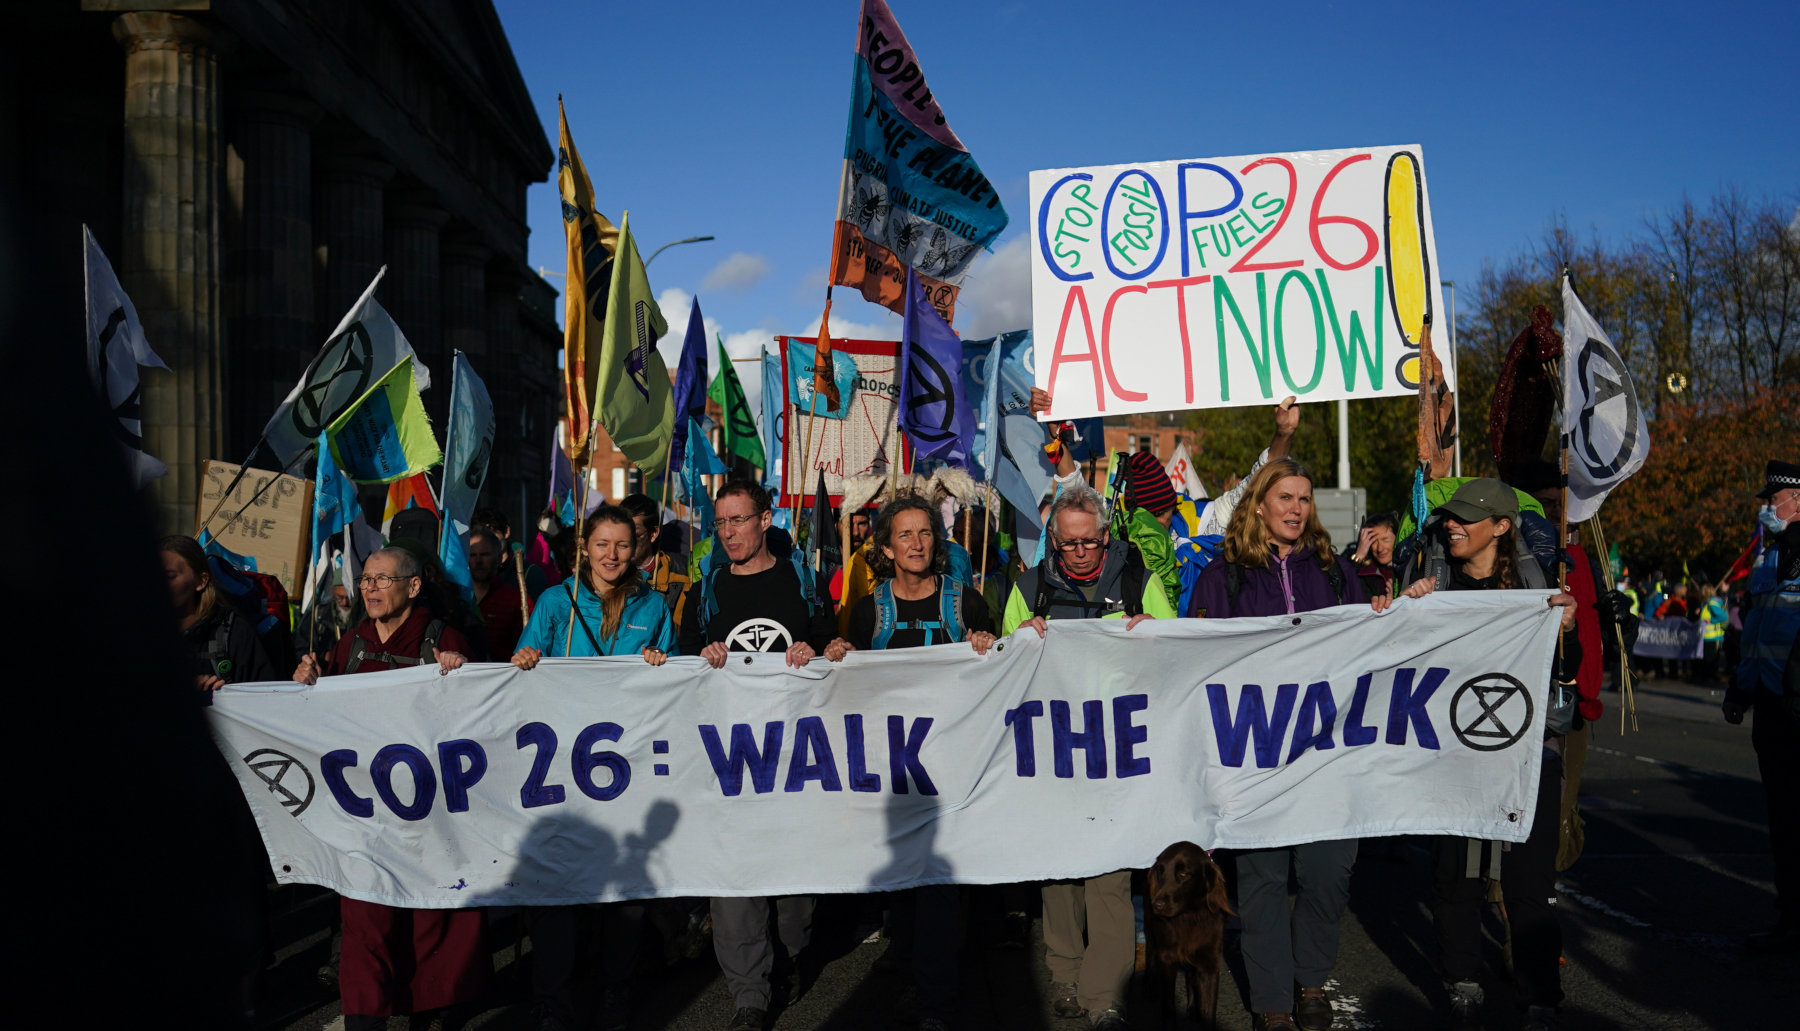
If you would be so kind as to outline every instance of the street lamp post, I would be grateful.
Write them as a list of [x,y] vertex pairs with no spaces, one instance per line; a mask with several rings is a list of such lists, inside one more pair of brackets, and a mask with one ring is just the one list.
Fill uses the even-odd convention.
[[[1459,382],[1458,389],[1452,392],[1453,406],[1453,415],[1456,425],[1456,433],[1453,446],[1453,465],[1452,476],[1462,477],[1462,446],[1463,426],[1460,416],[1460,399],[1461,391]],[[1456,351],[1456,318],[1455,281],[1443,281],[1442,285],[1449,290],[1450,323],[1449,330],[1451,363],[1453,373],[1459,373],[1458,358]]]
[[708,235],[693,237],[671,241],[656,249],[645,262],[646,268],[662,252],[672,246],[702,242],[714,240],[715,236]]

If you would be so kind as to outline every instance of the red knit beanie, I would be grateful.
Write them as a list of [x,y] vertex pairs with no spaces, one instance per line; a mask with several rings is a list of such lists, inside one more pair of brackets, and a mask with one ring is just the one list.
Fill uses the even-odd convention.
[[1160,462],[1150,452],[1138,451],[1126,458],[1127,483],[1126,488],[1126,501],[1132,506],[1146,509],[1152,513],[1158,515],[1173,508],[1177,502],[1177,496],[1171,481]]

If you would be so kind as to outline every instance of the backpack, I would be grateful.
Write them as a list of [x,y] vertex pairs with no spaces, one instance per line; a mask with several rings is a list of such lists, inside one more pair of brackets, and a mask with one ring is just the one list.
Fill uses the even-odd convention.
[[[1238,563],[1227,562],[1225,572],[1228,611],[1225,618],[1229,618],[1232,610],[1234,611],[1243,586],[1243,578],[1246,567]],[[1341,567],[1334,557],[1323,570],[1325,576],[1332,589],[1337,603],[1342,605],[1346,583],[1346,578]]]
[[345,674],[355,674],[364,658],[374,658],[398,666],[420,666],[436,661],[433,654],[447,624],[442,619],[432,618],[428,624],[421,640],[420,653],[417,657],[397,655],[385,652],[371,652],[365,639],[359,636],[353,639]]
[[280,579],[273,575],[240,569],[216,554],[208,553],[207,558],[212,577],[231,606],[233,614],[246,617],[271,661],[279,668],[293,663],[291,630],[288,624],[289,596]]
[[212,635],[202,651],[202,658],[208,670],[222,679],[230,681],[233,665],[229,653],[229,640],[234,627],[237,614],[236,610],[228,610],[215,627]]
[[[895,631],[902,630],[923,630],[926,636],[925,645],[960,642],[966,639],[966,630],[961,613],[963,585],[961,581],[944,574],[939,581],[940,614],[937,620],[898,621],[891,580],[885,580],[876,586],[873,593],[877,616],[872,646],[875,650],[884,650]],[[944,642],[935,641],[935,633],[941,631],[947,636]]]
[[[1129,619],[1143,613],[1142,598],[1149,573],[1135,545],[1125,538],[1115,538],[1126,545],[1126,557],[1121,579],[1121,589],[1124,596],[1121,609]],[[1045,557],[1037,568],[1031,571],[1036,577],[1031,608],[1034,617],[1046,616],[1053,602],[1047,573],[1051,554],[1047,548]],[[1110,615],[1103,607],[1095,616]],[[1091,603],[1079,603],[1084,608],[1096,607]]]

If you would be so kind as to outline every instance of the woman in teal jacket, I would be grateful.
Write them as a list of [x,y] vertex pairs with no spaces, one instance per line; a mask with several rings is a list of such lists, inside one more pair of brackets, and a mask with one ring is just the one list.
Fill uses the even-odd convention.
[[[589,657],[640,654],[652,665],[660,665],[677,649],[672,617],[662,596],[645,584],[632,558],[636,529],[629,513],[614,505],[602,505],[587,519],[581,561],[584,573],[578,595],[572,578],[540,596],[511,662],[522,670],[532,669],[543,656]],[[571,627],[571,609],[576,616]]]
[[[673,621],[663,597],[644,582],[634,561],[636,526],[627,510],[603,504],[587,519],[582,537],[580,590],[573,578],[546,590],[538,599],[511,663],[521,670],[532,670],[544,656],[590,657],[641,654],[650,665],[661,665],[677,647]],[[526,915],[534,939],[533,986],[534,1005],[541,1017],[570,1027],[598,1022],[603,1027],[625,1027],[630,1004],[628,988],[645,911],[644,902],[624,902],[600,907],[596,915],[579,906],[530,907]],[[586,976],[577,970],[589,934],[600,936],[601,995],[598,1015],[577,1014],[575,984]]]

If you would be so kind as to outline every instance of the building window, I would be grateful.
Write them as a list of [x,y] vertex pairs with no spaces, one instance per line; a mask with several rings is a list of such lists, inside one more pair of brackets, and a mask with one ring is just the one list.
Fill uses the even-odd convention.
[[1139,451],[1155,453],[1154,442],[1155,444],[1155,437],[1148,435],[1139,435],[1134,438],[1134,451]]
[[622,466],[617,466],[612,469],[612,500],[616,502],[627,494],[626,483],[626,469]]

